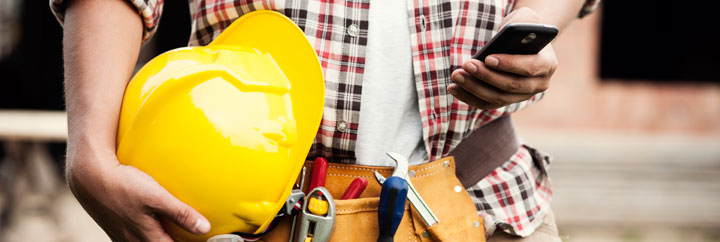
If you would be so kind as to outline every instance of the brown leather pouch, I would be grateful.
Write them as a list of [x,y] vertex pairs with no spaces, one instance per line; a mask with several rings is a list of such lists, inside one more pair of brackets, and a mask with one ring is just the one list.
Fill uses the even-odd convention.
[[[455,165],[452,157],[448,157],[425,164],[410,167],[408,172],[412,183],[425,201],[438,218],[439,222],[429,229],[408,201],[406,205],[405,213],[393,239],[398,242],[411,241],[485,241],[484,228],[482,218],[478,216],[473,202],[455,175]],[[368,180],[368,186],[359,199],[341,200],[335,199],[336,208],[336,219],[330,241],[377,241],[378,229],[377,212],[381,187],[374,178],[373,171],[377,171],[386,177],[391,175],[394,167],[378,167],[329,163],[326,182],[325,186],[334,198],[340,198],[351,181],[357,177],[363,177]],[[263,237],[262,241],[288,241],[291,219],[284,218],[275,229]],[[311,174],[312,161],[306,162],[307,174]],[[308,175],[305,180],[310,180]]]

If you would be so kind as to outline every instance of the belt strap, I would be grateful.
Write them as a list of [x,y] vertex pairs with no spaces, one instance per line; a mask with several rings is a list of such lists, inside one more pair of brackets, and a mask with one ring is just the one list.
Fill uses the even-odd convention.
[[449,155],[454,156],[454,160],[456,164],[456,175],[465,188],[473,186],[505,162],[509,160],[512,155],[516,153],[520,146],[520,143],[517,138],[509,115],[505,115],[477,129],[469,136],[462,141]]

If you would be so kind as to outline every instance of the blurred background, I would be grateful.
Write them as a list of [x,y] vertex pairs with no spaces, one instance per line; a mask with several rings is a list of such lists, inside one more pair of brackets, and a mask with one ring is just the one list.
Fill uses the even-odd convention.
[[[554,188],[554,206],[563,241],[720,241],[720,76],[716,74],[720,64],[720,37],[712,9],[689,4],[657,4],[653,0],[629,1],[606,0],[599,10],[569,27],[554,43],[560,66],[543,101],[515,115],[514,121],[520,135],[529,143],[551,153],[554,158],[550,172]],[[14,242],[37,241],[110,241],[82,209],[65,185],[62,177],[66,132],[62,86],[61,28],[49,10],[46,1],[0,0],[0,241]],[[166,1],[165,12],[156,37],[144,46],[138,66],[161,52],[188,44],[189,26],[187,3],[183,1]]]

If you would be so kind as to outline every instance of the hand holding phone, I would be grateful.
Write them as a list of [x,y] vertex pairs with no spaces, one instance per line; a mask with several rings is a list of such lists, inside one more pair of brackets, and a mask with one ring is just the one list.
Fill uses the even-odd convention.
[[546,90],[549,85],[549,80],[557,65],[557,60],[551,46],[547,46],[558,33],[558,29],[551,25],[532,23],[509,23],[494,36],[481,50],[474,54],[472,59],[465,61],[461,69],[455,70],[452,74],[453,83],[448,86],[447,91],[463,102],[480,109],[494,109],[514,103],[525,101]]

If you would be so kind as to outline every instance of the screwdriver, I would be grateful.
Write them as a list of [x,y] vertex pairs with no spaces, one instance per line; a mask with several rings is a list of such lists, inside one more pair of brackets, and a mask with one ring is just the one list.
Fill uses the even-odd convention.
[[[327,173],[328,164],[326,159],[322,157],[317,157],[313,165],[313,169],[310,183],[308,191],[312,191],[314,189],[318,187],[324,187],[326,179]],[[309,211],[316,215],[324,215],[327,213],[328,205],[328,201],[323,200],[321,197],[323,195],[322,192],[318,192],[318,196],[308,196],[309,201],[308,206]]]
[[341,200],[351,199],[355,199],[359,197],[359,195],[363,192],[366,187],[368,183],[368,182],[365,178],[359,177],[354,179],[344,193],[341,198]]
[[406,181],[402,178],[395,176],[391,176],[383,183],[380,198],[378,210],[378,215],[379,233],[378,242],[392,242],[394,239],[394,235],[404,214],[405,203],[407,198],[408,186]]
[[325,183],[328,164],[326,159],[322,157],[317,157],[313,165],[313,169],[309,187],[307,191],[311,191],[315,188],[324,186]]

